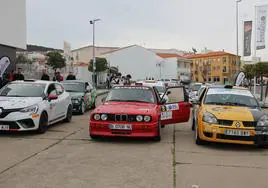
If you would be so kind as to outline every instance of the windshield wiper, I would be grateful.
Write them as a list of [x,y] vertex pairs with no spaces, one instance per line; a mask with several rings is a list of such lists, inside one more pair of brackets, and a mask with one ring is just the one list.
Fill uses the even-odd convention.
[[208,103],[204,103],[206,104],[219,105],[224,105],[226,103],[214,102],[206,102]]

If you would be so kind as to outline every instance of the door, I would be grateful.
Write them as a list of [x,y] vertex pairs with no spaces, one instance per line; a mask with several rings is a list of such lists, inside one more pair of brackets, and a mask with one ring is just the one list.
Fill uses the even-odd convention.
[[190,115],[190,110],[191,106],[189,102],[189,98],[184,87],[185,86],[177,86],[173,87],[169,87],[166,92],[168,96],[168,103],[161,105],[161,121],[162,125],[173,124],[177,123],[188,122]]
[[62,85],[58,84],[54,84],[56,85],[56,89],[58,97],[58,102],[56,108],[57,118],[61,119],[61,118],[65,117],[66,113],[67,113],[66,100],[64,94],[63,96],[64,91],[64,87],[63,89]]
[[[58,99],[54,100],[48,101],[49,105],[49,114],[48,112],[49,118],[48,116],[49,120],[49,123],[51,123],[56,119],[57,119],[56,107],[58,102]],[[57,92],[54,84],[50,84],[48,87],[47,92],[47,96],[52,95],[57,95]]]

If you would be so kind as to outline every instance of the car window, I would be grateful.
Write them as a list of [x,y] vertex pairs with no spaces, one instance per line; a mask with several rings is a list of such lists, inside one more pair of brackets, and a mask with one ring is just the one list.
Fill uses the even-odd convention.
[[55,84],[50,84],[48,87],[47,91],[47,95],[52,95],[50,94],[57,95],[57,93],[56,89]]
[[59,84],[56,84],[56,87],[57,95],[61,95],[64,91],[63,87]]
[[170,88],[167,90],[171,92],[170,93],[168,96],[169,100],[169,104],[170,103],[184,102],[186,100],[185,97],[184,88],[182,87],[178,87],[174,88]]
[[46,84],[27,83],[12,83],[3,87],[0,91],[0,96],[4,96],[25,97],[43,97],[44,95],[44,91],[46,87]]

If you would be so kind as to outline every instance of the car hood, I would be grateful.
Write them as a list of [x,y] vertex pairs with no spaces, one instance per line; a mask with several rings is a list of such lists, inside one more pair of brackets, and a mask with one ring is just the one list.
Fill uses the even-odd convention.
[[151,114],[154,112],[156,112],[157,106],[156,104],[144,103],[125,102],[106,102],[98,107],[95,111],[96,113],[100,113],[117,114],[140,114],[144,115]]
[[264,114],[262,110],[259,108],[240,107],[236,106],[229,106],[211,105],[205,105],[204,110],[207,112],[209,112],[215,115],[217,119],[228,120],[247,121],[258,121],[263,114]]
[[41,97],[0,97],[0,107],[4,108],[5,109],[13,109],[29,107],[29,106],[34,105],[43,100]]
[[73,98],[79,98],[84,96],[84,93],[80,92],[69,92],[69,93],[72,99]]

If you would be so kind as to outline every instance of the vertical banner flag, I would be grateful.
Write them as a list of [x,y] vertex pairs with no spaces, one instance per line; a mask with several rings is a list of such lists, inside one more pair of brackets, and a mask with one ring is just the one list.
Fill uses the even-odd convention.
[[244,24],[244,56],[251,56],[251,44],[252,28],[252,21],[245,21]]
[[263,5],[265,6],[257,6],[256,9],[256,42],[256,49],[258,50],[265,49],[265,39],[266,27],[266,23],[267,15],[268,5]]

